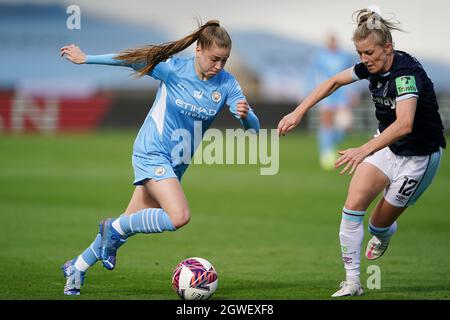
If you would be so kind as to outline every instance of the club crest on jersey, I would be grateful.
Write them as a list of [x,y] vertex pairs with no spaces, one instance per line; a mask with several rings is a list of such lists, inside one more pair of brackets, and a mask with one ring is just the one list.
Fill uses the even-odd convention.
[[160,176],[164,175],[166,170],[165,169],[164,167],[160,166],[159,166],[155,168],[154,171],[154,172],[156,176]]
[[212,100],[215,102],[219,102],[221,99],[221,95],[219,91],[213,91],[212,94]]

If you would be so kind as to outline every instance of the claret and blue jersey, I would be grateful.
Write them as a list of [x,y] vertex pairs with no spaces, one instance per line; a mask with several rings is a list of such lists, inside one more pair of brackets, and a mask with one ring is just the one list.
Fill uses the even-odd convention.
[[428,155],[446,146],[446,142],[443,134],[444,128],[438,110],[439,109],[432,81],[428,76],[420,63],[414,57],[403,51],[395,50],[393,63],[389,71],[385,73],[371,74],[362,62],[355,65],[353,69],[353,76],[354,80],[366,79],[369,81],[369,86],[376,109],[376,116],[379,121],[378,129],[381,133],[391,124],[396,120],[396,103],[402,100],[414,97],[417,98],[417,105],[412,132],[389,146],[390,149],[396,154],[404,156],[423,155]]
[[[201,80],[195,72],[195,58],[177,58],[168,59],[156,65],[149,75],[156,79],[161,81],[157,93],[156,98],[139,132],[134,144],[133,155],[144,158],[163,157],[170,161],[173,167],[180,165],[171,156],[172,149],[181,142],[177,130],[182,130],[191,137],[185,141],[190,142],[190,154],[193,155],[201,139],[194,139],[194,133],[201,126],[201,137],[210,126],[225,104],[229,106],[229,110],[242,124],[245,129],[253,129],[257,132],[259,128],[259,121],[251,108],[245,119],[239,119],[237,112],[237,103],[241,100],[246,100],[239,84],[231,74],[223,70],[207,80]],[[140,64],[128,65],[122,61],[114,59],[115,54],[87,56],[86,64],[100,64],[129,66],[136,70],[140,69],[144,65]]]

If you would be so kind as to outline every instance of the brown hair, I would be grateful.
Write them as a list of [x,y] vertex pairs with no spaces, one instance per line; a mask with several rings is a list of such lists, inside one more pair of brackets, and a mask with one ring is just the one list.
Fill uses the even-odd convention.
[[392,43],[392,38],[391,31],[394,30],[403,31],[399,26],[400,22],[392,20],[383,19],[380,14],[376,12],[369,9],[361,9],[353,13],[352,17],[356,16],[356,21],[358,25],[353,35],[353,41],[357,41],[366,39],[370,35],[374,33],[378,36],[378,43],[383,46],[388,43]]
[[125,61],[130,64],[135,63],[140,63],[144,62],[146,65],[137,71],[139,77],[141,77],[152,71],[155,66],[162,61],[164,61],[173,55],[184,50],[196,41],[199,46],[203,49],[208,49],[214,44],[220,48],[231,48],[231,38],[225,29],[220,26],[220,22],[217,20],[211,20],[202,25],[198,20],[199,26],[197,30],[185,37],[177,41],[170,42],[157,45],[149,45],[141,48],[131,49],[127,49],[120,53],[115,59]]

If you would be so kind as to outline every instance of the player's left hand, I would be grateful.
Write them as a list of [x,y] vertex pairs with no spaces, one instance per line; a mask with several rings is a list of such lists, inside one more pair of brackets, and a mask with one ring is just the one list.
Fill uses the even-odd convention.
[[346,149],[338,152],[340,156],[336,161],[334,167],[338,168],[343,165],[346,164],[344,168],[340,172],[341,175],[348,171],[349,168],[351,168],[347,175],[353,174],[357,167],[370,153],[366,148],[362,146],[362,147]]
[[60,50],[60,54],[62,58],[64,55],[66,59],[76,64],[84,64],[86,61],[86,54],[77,46],[73,44],[62,47]]
[[246,100],[241,100],[237,102],[237,112],[240,118],[243,119],[247,117],[249,110],[250,107],[249,106]]

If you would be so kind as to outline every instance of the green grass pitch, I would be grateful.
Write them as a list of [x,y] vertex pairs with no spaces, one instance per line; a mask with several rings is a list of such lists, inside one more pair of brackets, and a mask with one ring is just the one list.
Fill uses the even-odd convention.
[[[127,205],[133,189],[132,180],[131,153],[135,132],[106,132],[93,135],[23,136],[0,136],[0,202],[1,234],[0,267],[0,299],[178,299],[171,287],[171,272],[178,262],[190,256],[200,256],[212,262],[219,273],[219,287],[212,299],[329,299],[344,276],[339,249],[338,229],[349,180],[349,176],[339,176],[338,171],[324,172],[319,168],[314,136],[298,132],[280,139],[280,170],[276,176],[260,176],[258,165],[191,165],[183,179],[183,186],[190,204],[192,218],[189,224],[176,232],[151,235],[136,235],[119,251],[117,268],[111,272],[104,269],[99,263],[89,270],[80,297],[66,297],[62,294],[64,283],[60,266],[67,260],[82,252],[91,242],[98,231],[98,223],[102,218],[120,215]],[[367,270],[371,264],[381,269],[381,289],[366,289],[366,295],[352,299],[450,299],[450,157],[444,153],[443,161],[434,182],[418,202],[399,219],[399,229],[384,257],[372,263],[362,258],[361,275],[364,288],[370,275]],[[355,146],[369,138],[352,136],[343,146]],[[363,251],[368,237],[366,230]]]

